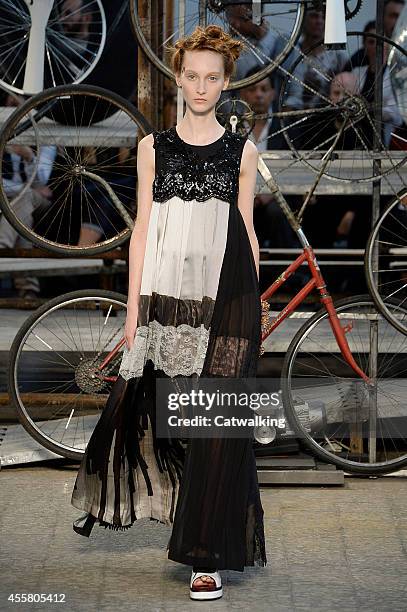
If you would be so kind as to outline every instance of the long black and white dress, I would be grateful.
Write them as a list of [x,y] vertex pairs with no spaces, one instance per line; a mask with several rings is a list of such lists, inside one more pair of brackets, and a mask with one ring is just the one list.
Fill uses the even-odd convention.
[[161,132],[153,132],[156,168],[141,285],[136,336],[132,349],[124,351],[118,378],[113,386],[106,405],[90,439],[76,479],[71,501],[72,505],[94,516],[101,526],[122,530],[131,526],[137,519],[147,517],[173,527],[167,548],[169,559],[186,564],[242,571],[246,566],[267,564],[263,518],[252,438],[189,439],[185,447],[181,440],[156,437],[155,395],[157,379],[161,377],[256,377],[261,338],[261,303],[254,258],[243,217],[237,205],[241,159],[246,137],[227,131],[215,142],[202,146],[185,143],[173,127]]

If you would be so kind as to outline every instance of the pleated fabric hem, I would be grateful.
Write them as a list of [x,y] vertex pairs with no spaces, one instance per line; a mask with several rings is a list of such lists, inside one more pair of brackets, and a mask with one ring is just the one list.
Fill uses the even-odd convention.
[[103,526],[117,530],[129,528],[138,518],[149,518],[166,525],[172,525],[184,461],[185,451],[180,439],[158,438],[156,434],[155,393],[155,373],[152,362],[148,360],[142,377],[128,381],[119,376],[112,388],[106,405],[89,441],[76,478],[71,498],[71,505],[96,518]]

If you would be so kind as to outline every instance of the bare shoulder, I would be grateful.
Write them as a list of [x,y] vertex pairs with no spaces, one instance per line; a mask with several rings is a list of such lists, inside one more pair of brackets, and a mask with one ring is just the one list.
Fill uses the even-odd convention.
[[257,167],[258,157],[259,153],[257,147],[255,143],[249,139],[247,139],[244,145],[242,155],[241,171],[242,173],[247,169],[249,169],[253,167]]
[[258,150],[256,145],[252,140],[248,139],[247,138],[243,150],[244,154],[246,151],[246,155],[257,156],[258,154]]
[[155,165],[154,137],[152,132],[142,138],[139,142],[138,147],[138,153],[137,157],[138,161],[138,166],[144,169],[148,168],[154,171]]
[[153,133],[150,133],[142,138],[139,142],[138,146],[140,150],[146,152],[153,149],[154,142],[154,138]]

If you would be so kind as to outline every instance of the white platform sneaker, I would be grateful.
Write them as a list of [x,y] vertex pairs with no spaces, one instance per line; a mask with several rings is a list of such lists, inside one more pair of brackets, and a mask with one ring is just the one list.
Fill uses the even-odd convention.
[[[190,583],[190,598],[196,600],[211,600],[221,598],[223,593],[221,577],[218,571],[212,573],[208,572],[192,572]],[[198,578],[202,578],[202,582],[206,582],[206,585],[195,585]],[[214,580],[210,580],[211,577]]]

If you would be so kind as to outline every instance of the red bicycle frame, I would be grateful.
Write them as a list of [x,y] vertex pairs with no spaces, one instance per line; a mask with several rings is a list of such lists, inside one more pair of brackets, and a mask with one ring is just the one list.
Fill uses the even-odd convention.
[[[348,326],[346,330],[341,325],[331,296],[328,291],[311,245],[303,246],[303,251],[294,262],[289,265],[285,270],[261,296],[262,304],[262,342],[294,311],[314,288],[319,291],[321,302],[327,310],[331,327],[341,352],[347,362],[357,375],[363,378],[366,382],[370,383],[370,379],[361,369],[356,362],[352,354],[346,338],[345,333],[351,329]],[[269,305],[268,300],[303,263],[307,262],[312,277],[302,289],[294,296],[283,310],[270,321],[269,318]]]

